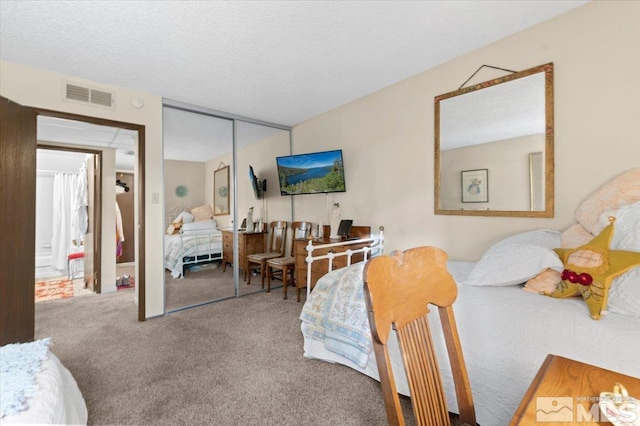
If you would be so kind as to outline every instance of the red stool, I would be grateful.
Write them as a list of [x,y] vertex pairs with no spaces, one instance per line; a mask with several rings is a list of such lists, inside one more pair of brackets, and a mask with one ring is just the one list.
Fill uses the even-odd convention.
[[71,266],[71,262],[79,259],[83,259],[84,257],[84,252],[77,252],[73,253],[68,254],[68,277],[69,279],[73,279],[75,275],[75,265],[72,273]]

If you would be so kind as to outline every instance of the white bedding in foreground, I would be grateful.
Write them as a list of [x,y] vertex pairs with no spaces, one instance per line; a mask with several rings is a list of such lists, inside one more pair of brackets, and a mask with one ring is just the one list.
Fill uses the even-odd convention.
[[13,415],[2,417],[0,424],[47,424],[70,425],[86,425],[88,417],[86,404],[74,378],[68,370],[50,350],[42,363],[42,367],[36,378],[38,389],[34,398],[29,399],[29,408]]
[[180,240],[181,234],[164,235],[164,267],[172,272],[172,278],[178,278],[182,274],[183,260],[184,257],[192,257],[209,254],[222,254],[222,232],[216,229],[213,233],[207,234],[182,235],[182,245]]
[[[459,293],[454,308],[459,333],[473,393],[478,424],[484,425],[507,425],[547,354],[556,354],[640,378],[640,318],[610,313],[599,321],[592,320],[582,298],[568,299],[555,299],[524,291],[519,286],[497,287],[474,287],[458,285]],[[309,338],[307,332],[308,325],[303,321],[304,353],[306,357],[344,364],[378,380],[379,378],[374,353],[370,354],[368,363],[363,369],[339,354],[327,350],[322,342]],[[436,308],[429,315],[440,361],[450,411],[457,412],[454,389]],[[398,390],[405,395],[409,393],[395,337],[392,335],[390,348]],[[474,264],[450,261],[447,266],[457,282],[462,281]]]

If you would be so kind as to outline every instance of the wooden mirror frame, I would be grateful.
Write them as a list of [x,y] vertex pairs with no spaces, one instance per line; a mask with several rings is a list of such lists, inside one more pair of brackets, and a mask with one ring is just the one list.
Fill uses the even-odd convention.
[[[554,130],[553,63],[548,63],[536,67],[464,88],[435,97],[435,117],[434,130],[435,134],[434,177],[435,194],[434,205],[436,215],[488,216],[524,217],[541,218],[550,218],[554,216]],[[440,163],[441,159],[440,146],[440,101],[490,87],[542,72],[545,74],[545,175],[544,187],[545,191],[545,209],[540,211],[524,210],[466,210],[444,209],[440,208]]]
[[[231,214],[230,209],[230,166],[226,166],[220,168],[214,172],[213,198],[214,202],[213,204],[214,216],[223,216]],[[226,196],[224,196],[219,192],[226,189]],[[227,201],[223,201],[225,197]]]

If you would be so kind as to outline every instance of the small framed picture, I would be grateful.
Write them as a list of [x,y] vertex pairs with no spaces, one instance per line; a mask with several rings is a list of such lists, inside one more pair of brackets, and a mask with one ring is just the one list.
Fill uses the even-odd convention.
[[462,203],[475,203],[488,202],[488,169],[479,169],[475,170],[467,170],[461,172],[462,198]]

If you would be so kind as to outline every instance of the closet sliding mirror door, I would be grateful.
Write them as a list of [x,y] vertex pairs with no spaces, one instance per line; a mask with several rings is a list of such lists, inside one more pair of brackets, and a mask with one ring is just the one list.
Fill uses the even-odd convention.
[[[237,120],[237,145],[238,225],[241,226],[243,221],[251,215],[256,229],[249,229],[248,223],[244,231],[240,230],[238,234],[240,277],[239,275],[239,294],[244,295],[263,290],[262,283],[261,267],[259,263],[251,263],[247,257],[254,253],[263,253],[274,249],[268,247],[271,240],[270,222],[282,221],[290,225],[292,218],[292,201],[290,196],[281,196],[279,189],[276,157],[291,154],[290,131],[264,125]],[[272,280],[272,289],[282,287],[282,280]],[[289,253],[290,242],[283,254]],[[256,179],[251,178],[251,169]],[[266,277],[264,283],[266,289]],[[273,291],[283,291],[279,289]]]
[[[232,173],[227,182],[223,182],[224,171],[214,173],[232,164],[233,138],[233,120],[165,106],[163,110],[163,121],[165,208],[164,260],[165,276],[165,310],[169,312],[235,296],[235,288],[233,268],[223,263],[224,250],[223,235],[225,231],[233,232],[233,198],[229,200],[227,211],[221,207],[222,197],[231,197]],[[218,177],[217,187],[218,193],[214,200],[214,176]],[[228,256],[233,257],[232,251]]]

